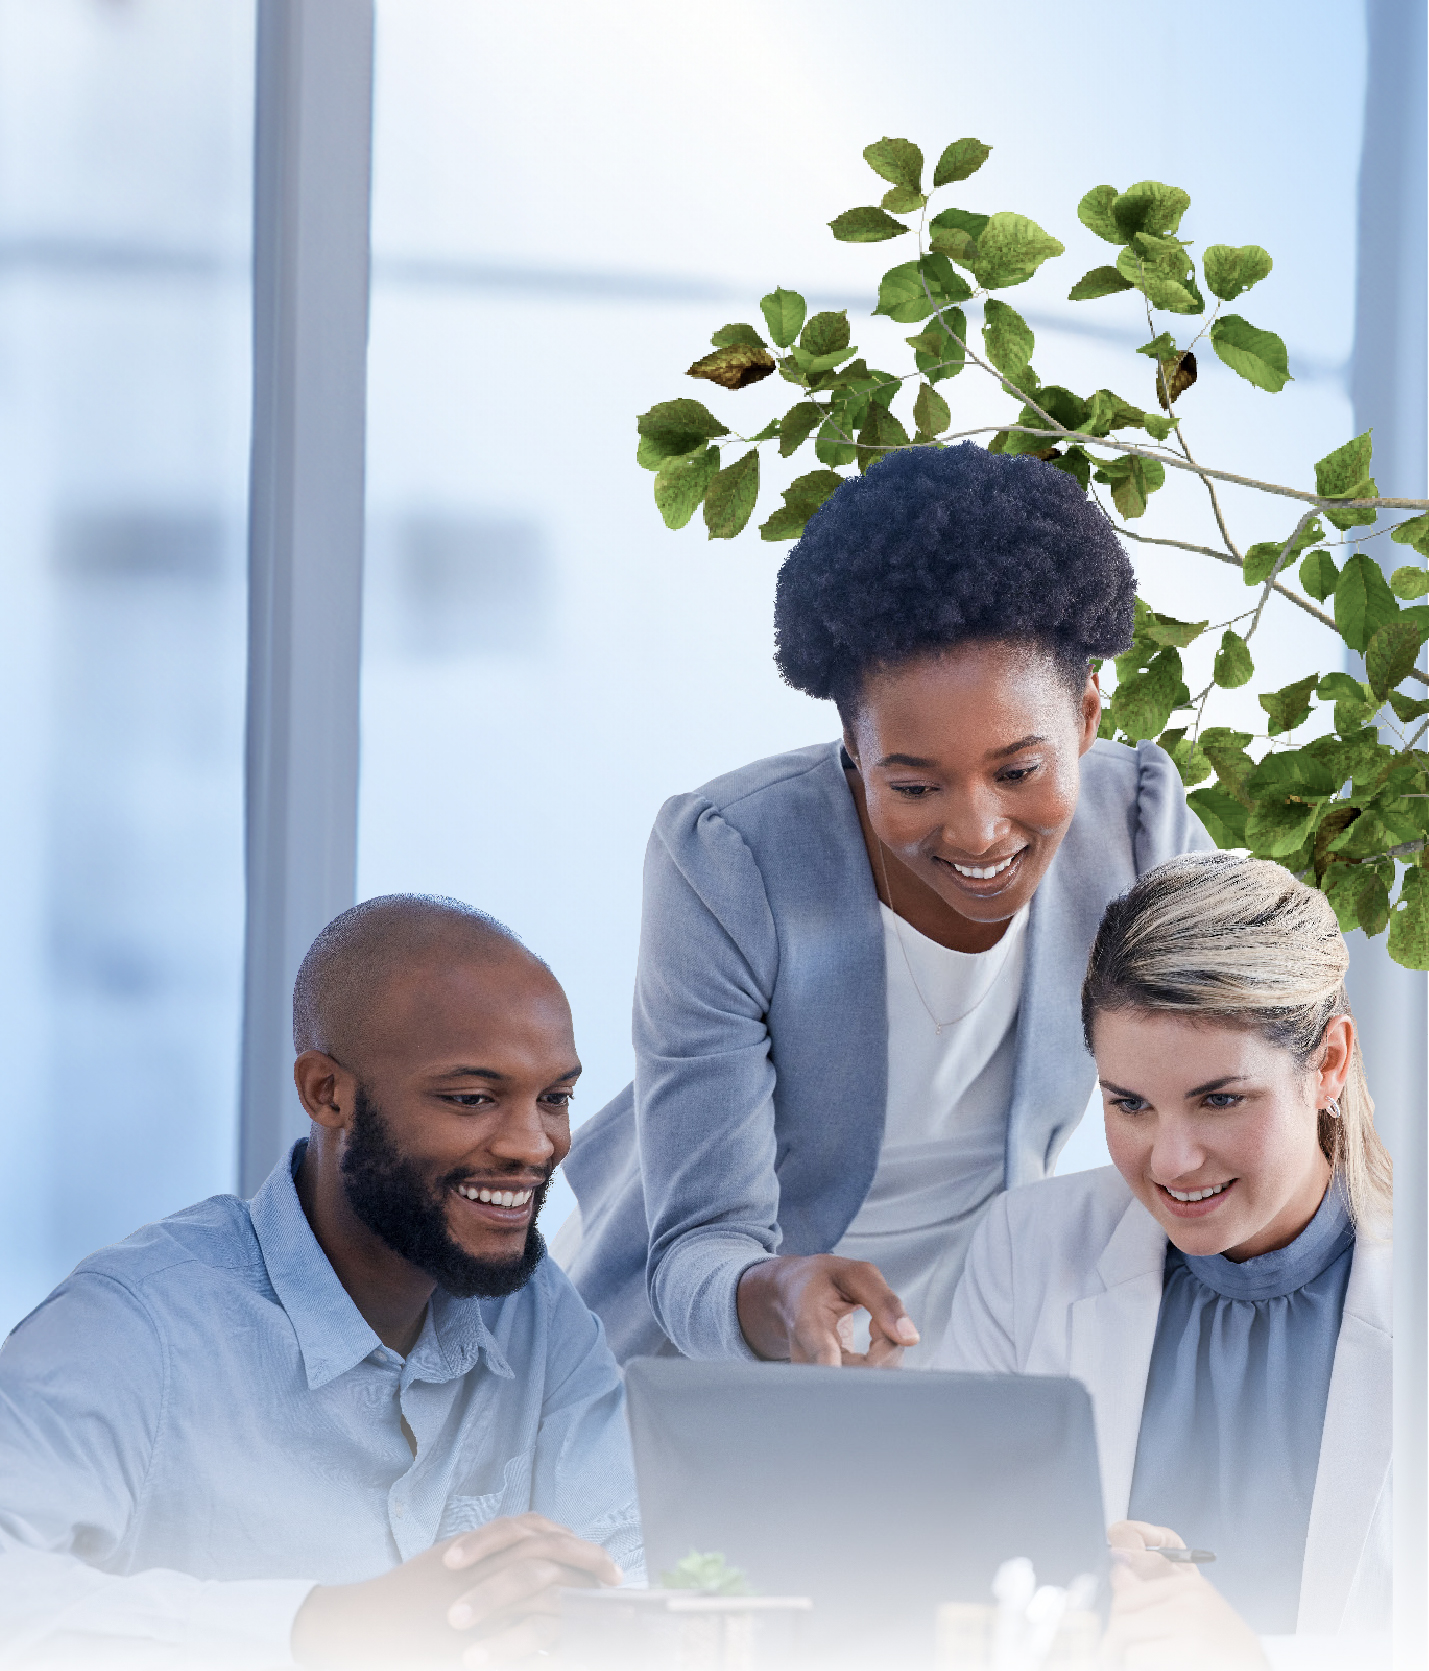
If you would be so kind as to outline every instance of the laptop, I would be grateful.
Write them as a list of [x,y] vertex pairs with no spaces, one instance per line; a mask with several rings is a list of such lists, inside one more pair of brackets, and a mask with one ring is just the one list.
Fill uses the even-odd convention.
[[649,1358],[627,1364],[627,1396],[650,1583],[690,1553],[721,1554],[760,1594],[811,1598],[808,1645],[822,1657],[860,1658],[873,1651],[927,1661],[933,1652],[935,1609],[945,1602],[990,1602],[993,1577],[1004,1560],[1030,1558],[1039,1584],[1067,1585],[1080,1575],[1106,1576],[1106,1533],[1090,1399],[1083,1385],[1068,1378],[864,1369]]

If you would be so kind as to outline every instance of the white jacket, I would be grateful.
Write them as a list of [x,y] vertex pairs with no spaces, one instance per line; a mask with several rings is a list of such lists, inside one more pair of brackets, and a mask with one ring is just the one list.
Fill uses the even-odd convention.
[[[1109,1522],[1126,1517],[1146,1386],[1159,1312],[1167,1237],[1114,1168],[1109,1167],[1028,1184],[996,1198],[975,1235],[935,1366],[945,1369],[1075,1376],[1092,1394],[1106,1512]],[[1357,1239],[1331,1377],[1302,1573],[1297,1632],[1318,1634],[1384,1632],[1390,1624],[1392,1531],[1390,1497],[1392,1396],[1391,1242],[1362,1232]]]

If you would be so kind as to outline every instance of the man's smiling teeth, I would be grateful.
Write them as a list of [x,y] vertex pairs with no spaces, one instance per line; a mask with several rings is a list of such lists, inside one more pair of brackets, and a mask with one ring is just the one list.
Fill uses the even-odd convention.
[[503,1191],[473,1186],[457,1186],[458,1192],[470,1200],[509,1208],[523,1206],[531,1199],[533,1192],[531,1188],[515,1191]]
[[991,879],[1006,869],[1018,855],[1014,854],[996,864],[985,867],[968,866],[952,861],[954,869],[967,878],[982,880]]
[[1225,1190],[1229,1186],[1229,1182],[1217,1186],[1213,1186],[1200,1191],[1179,1192],[1168,1186],[1164,1186],[1169,1194],[1179,1202],[1188,1203],[1194,1203],[1217,1195]]

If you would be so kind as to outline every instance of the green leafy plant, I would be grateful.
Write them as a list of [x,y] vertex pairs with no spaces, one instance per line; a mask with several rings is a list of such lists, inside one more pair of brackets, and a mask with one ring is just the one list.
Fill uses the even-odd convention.
[[723,1554],[691,1552],[670,1569],[660,1576],[660,1585],[668,1589],[691,1590],[708,1595],[741,1596],[753,1594],[744,1571],[728,1564]]
[[[760,301],[764,333],[747,323],[724,325],[688,375],[739,391],[777,375],[799,391],[795,403],[750,434],[738,434],[695,398],[661,401],[638,419],[638,463],[654,473],[654,501],[670,529],[685,527],[701,507],[710,539],[732,539],[749,524],[759,499],[761,450],[773,446],[786,459],[812,443],[818,467],[795,478],[759,529],[766,541],[794,540],[847,473],[871,469],[892,450],[986,437],[990,451],[1038,456],[1072,475],[1131,539],[1236,566],[1255,595],[1230,621],[1177,621],[1138,598],[1133,645],[1118,659],[1100,734],[1132,743],[1152,737],[1172,755],[1199,815],[1216,842],[1277,860],[1326,892],[1344,929],[1389,934],[1390,956],[1410,968],[1429,968],[1429,752],[1429,679],[1417,665],[1428,631],[1429,501],[1381,497],[1372,475],[1371,434],[1356,436],[1314,464],[1314,489],[1278,485],[1201,464],[1190,450],[1180,405],[1197,380],[1196,348],[1204,344],[1241,379],[1272,395],[1292,380],[1284,341],[1228,308],[1273,270],[1263,247],[1210,244],[1197,258],[1181,231],[1190,196],[1158,181],[1093,187],[1077,205],[1079,222],[1108,245],[1108,258],[1071,286],[1074,302],[1119,297],[1147,322],[1137,375],[1155,399],[1144,408],[1103,386],[1085,394],[1043,379],[1033,366],[1035,331],[1001,295],[1065,252],[1061,242],[1024,215],[932,207],[931,195],[971,178],[991,155],[981,140],[960,138],[941,152],[925,190],[924,153],[908,139],[882,138],[862,154],[887,187],[878,205],[849,209],[830,222],[834,238],[853,244],[912,237],[917,251],[882,275],[873,314],[916,329],[905,338],[914,369],[897,373],[870,367],[853,343],[847,311],[813,313],[800,293],[778,287]],[[1254,733],[1208,722],[1211,697],[1254,680],[1252,643],[1271,600],[1304,610],[1327,631],[1323,667],[1278,690],[1257,693],[1265,730]],[[1203,545],[1132,530],[1173,469],[1202,482],[1218,543]],[[1234,540],[1217,487],[1226,483],[1287,503],[1285,537],[1244,546]],[[958,429],[943,389],[970,366],[994,380],[1016,406],[1005,422]],[[1219,635],[1210,682],[1193,694],[1184,680],[1182,652],[1206,634]],[[1386,576],[1366,546],[1385,533],[1417,558]],[[1363,659],[1363,679],[1339,670],[1345,646]],[[1381,511],[1420,513],[1381,526]]]

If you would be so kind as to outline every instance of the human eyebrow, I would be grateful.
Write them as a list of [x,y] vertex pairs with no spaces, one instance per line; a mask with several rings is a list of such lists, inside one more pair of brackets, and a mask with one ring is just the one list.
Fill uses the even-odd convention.
[[917,769],[936,769],[936,762],[929,759],[898,753],[893,753],[883,757],[877,762],[880,767],[902,766]]
[[988,752],[987,759],[1000,759],[1016,753],[1024,749],[1046,741],[1046,737],[1040,734],[1029,734],[1016,742]]
[[1106,1080],[1099,1080],[1100,1088],[1113,1096],[1129,1098],[1136,1100],[1145,1100],[1140,1093],[1118,1086]]
[[1185,1093],[1187,1099],[1214,1092],[1228,1085],[1242,1082],[1246,1076],[1240,1075],[1228,1075],[1192,1088]]
[[489,1080],[498,1083],[505,1083],[508,1076],[497,1070],[476,1066],[457,1066],[433,1075],[434,1079],[439,1081],[448,1080],[476,1078]]

